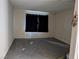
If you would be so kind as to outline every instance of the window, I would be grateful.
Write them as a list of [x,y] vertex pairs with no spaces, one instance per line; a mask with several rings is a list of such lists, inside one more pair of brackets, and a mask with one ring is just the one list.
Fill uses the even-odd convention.
[[26,25],[25,32],[48,32],[48,15],[40,15],[30,14],[26,14]]

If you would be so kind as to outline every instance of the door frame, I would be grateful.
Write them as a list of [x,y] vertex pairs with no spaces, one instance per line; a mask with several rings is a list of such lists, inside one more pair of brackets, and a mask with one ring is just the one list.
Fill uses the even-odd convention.
[[[70,44],[70,54],[69,54],[69,59],[78,59],[78,39],[79,39],[78,35],[79,35],[78,28],[79,28],[78,26],[79,24],[78,23],[79,23],[78,21],[78,0],[74,0],[74,12],[73,12],[73,20],[72,21],[74,20],[75,21],[76,18],[77,21],[75,22],[76,24],[75,26],[73,26],[73,22],[72,22],[72,32],[71,32],[71,44]],[[76,16],[76,17],[75,16]],[[74,17],[75,17],[75,18]],[[77,23],[78,22],[78,23]]]

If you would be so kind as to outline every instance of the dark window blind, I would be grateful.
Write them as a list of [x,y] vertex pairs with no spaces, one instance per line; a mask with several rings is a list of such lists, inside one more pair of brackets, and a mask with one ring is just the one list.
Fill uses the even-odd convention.
[[38,32],[48,32],[48,16],[44,15],[46,16],[42,15],[39,15],[39,28]]
[[30,14],[26,14],[26,25],[25,32],[48,32],[48,15],[38,15]]

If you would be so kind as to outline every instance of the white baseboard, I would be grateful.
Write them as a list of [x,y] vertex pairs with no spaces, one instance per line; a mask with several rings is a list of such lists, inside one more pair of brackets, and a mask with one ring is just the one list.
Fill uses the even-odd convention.
[[54,44],[61,46],[67,46],[65,47],[69,46],[61,43],[50,41],[48,41],[49,43]]
[[8,47],[8,49],[6,49],[6,52],[5,50],[3,54],[0,58],[0,59],[4,59],[11,46],[14,40],[12,40]]

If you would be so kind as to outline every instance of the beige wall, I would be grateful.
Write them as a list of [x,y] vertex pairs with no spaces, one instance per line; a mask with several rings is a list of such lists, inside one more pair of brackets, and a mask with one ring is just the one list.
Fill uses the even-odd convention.
[[41,33],[37,32],[25,32],[25,10],[17,9],[15,9],[14,14],[14,28],[15,38],[42,38],[53,37],[53,14],[49,13],[49,21],[48,19],[49,23],[49,32],[48,33],[44,33],[40,32]]
[[54,37],[69,44],[70,44],[70,41],[71,37],[70,39],[71,35],[71,26],[72,14],[72,10],[67,10],[55,13],[51,12],[49,12],[49,21],[48,19],[49,23],[48,21],[49,25],[49,32],[48,33],[44,33],[40,32],[42,33],[36,32],[25,32],[25,11],[21,9],[15,9],[14,16],[14,22],[15,26],[14,24],[14,30],[15,38],[41,38]]
[[55,14],[54,21],[54,27],[53,25],[54,31],[53,29],[54,33],[54,37],[69,44],[70,44],[71,34],[71,27],[72,29],[71,24],[72,17],[73,13],[72,15],[73,11],[71,10],[65,10],[67,11],[62,11]]
[[0,59],[4,59],[4,57],[6,54],[13,40],[13,35],[12,35],[13,33],[12,28],[13,30],[12,19],[13,14],[12,16],[12,14],[13,10],[12,12],[13,9],[11,5],[8,1],[9,0],[0,0]]

